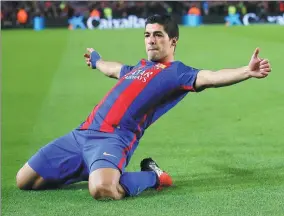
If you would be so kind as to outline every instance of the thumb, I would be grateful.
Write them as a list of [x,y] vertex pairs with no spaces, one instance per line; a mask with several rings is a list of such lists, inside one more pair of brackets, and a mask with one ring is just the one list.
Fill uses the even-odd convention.
[[258,58],[258,53],[259,55],[260,49],[258,48],[256,48],[253,54],[252,58]]

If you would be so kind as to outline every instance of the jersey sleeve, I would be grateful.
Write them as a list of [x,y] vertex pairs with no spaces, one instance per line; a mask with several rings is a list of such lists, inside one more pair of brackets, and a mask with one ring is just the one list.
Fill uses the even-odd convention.
[[195,68],[185,65],[181,63],[178,67],[177,74],[178,72],[178,81],[181,89],[183,89],[189,91],[195,91],[195,87],[194,87],[198,72],[201,70],[196,68]]
[[120,72],[119,79],[123,77],[123,76],[131,71],[134,67],[135,66],[123,65]]

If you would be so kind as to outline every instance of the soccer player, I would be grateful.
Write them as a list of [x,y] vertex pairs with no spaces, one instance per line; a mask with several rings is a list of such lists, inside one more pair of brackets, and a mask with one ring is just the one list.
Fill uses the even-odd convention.
[[116,84],[94,108],[86,120],[79,126],[68,134],[57,139],[42,148],[34,155],[28,161],[19,171],[16,178],[17,186],[21,189],[29,190],[46,189],[52,187],[58,187],[80,181],[88,180],[89,190],[92,197],[96,199],[106,198],[121,199],[128,196],[135,196],[149,188],[161,189],[172,185],[172,178],[158,166],[155,161],[150,158],[145,158],[141,163],[141,172],[126,172],[125,170],[146,129],[155,121],[172,108],[190,92],[200,92],[207,88],[214,88],[232,85],[251,78],[266,78],[271,70],[268,60],[260,58],[258,47],[254,52],[248,64],[244,67],[233,69],[224,69],[216,71],[200,70],[186,65],[179,61],[174,61],[174,55],[179,37],[178,25],[168,16],[154,15],[147,19],[144,33],[146,50],[148,59],[139,61],[135,66],[124,65],[120,63],[106,61],[93,49],[89,48],[85,56],[86,63],[93,69],[97,69],[107,76],[119,80]]

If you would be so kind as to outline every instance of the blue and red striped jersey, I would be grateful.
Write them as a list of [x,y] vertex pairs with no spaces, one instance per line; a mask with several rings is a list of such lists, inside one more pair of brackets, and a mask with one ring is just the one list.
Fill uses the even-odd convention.
[[175,61],[170,63],[156,63],[142,59],[136,66],[131,66],[123,65],[118,82],[94,108],[86,120],[81,125],[79,129],[83,130],[88,129],[111,133],[115,132],[118,129],[127,132],[135,133],[137,139],[141,138],[145,131],[149,126],[183,99],[187,93],[194,90],[194,83],[199,70],[195,68],[186,65],[179,61]]

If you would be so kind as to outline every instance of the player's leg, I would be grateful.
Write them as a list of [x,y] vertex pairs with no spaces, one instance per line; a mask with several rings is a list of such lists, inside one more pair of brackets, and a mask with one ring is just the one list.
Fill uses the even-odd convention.
[[36,154],[32,156],[29,160],[18,172],[16,178],[16,182],[19,189],[28,190],[35,190],[53,188],[59,187],[63,185],[74,183],[80,181],[88,180],[88,170],[81,153],[82,153],[80,145],[76,141],[73,132],[70,133],[55,140],[40,149]]
[[141,172],[127,172],[123,173],[120,179],[120,183],[123,187],[125,189],[127,197],[128,196],[136,196],[138,195],[145,190],[149,188],[153,188],[157,190],[160,190],[164,188],[164,187],[168,187],[172,185],[172,180],[170,176],[158,166],[156,162],[150,158],[146,158],[141,161],[140,165],[141,169]]
[[91,168],[92,171],[89,178],[89,190],[92,197],[96,199],[111,198],[117,200],[124,198],[126,196],[136,196],[144,191],[149,188],[154,188],[160,190],[164,187],[168,187],[172,185],[172,180],[170,176],[165,172],[161,170],[155,162],[152,159],[148,158],[141,162],[141,172],[124,172],[121,176],[121,170],[113,163],[109,161],[105,160],[99,160],[95,162]]
[[113,163],[109,161],[105,160],[98,160],[92,165],[91,170],[93,170],[90,175],[89,180],[89,189],[91,196],[95,199],[112,198],[110,199],[118,200],[123,198],[126,196],[135,196],[139,194],[145,190],[149,188],[154,188],[157,184],[158,179],[156,174],[152,171],[130,172],[126,172],[121,175],[121,170]]
[[117,200],[122,199],[125,195],[124,190],[119,183],[119,180],[121,176],[121,168],[118,167],[119,162],[124,156],[123,151],[124,147],[119,145],[119,140],[109,134],[89,131],[81,131],[80,134],[86,138],[83,145],[83,155],[90,172],[89,179],[89,190],[90,194],[94,199],[98,199],[109,198]]
[[32,189],[36,189],[43,188],[45,183],[46,183],[44,179],[30,167],[28,163],[25,163],[25,164],[18,172],[16,176],[16,183],[18,188],[24,190]]
[[[113,137],[103,137],[110,135],[106,134],[100,134],[88,139],[87,140],[84,145],[84,155],[87,164],[90,170],[89,183],[89,191],[93,198],[98,199],[104,198],[121,199],[126,196],[135,196],[139,194],[143,191],[149,188],[156,188],[160,186],[171,186],[171,178],[164,172],[160,170],[155,162],[153,160],[151,165],[148,158],[147,163],[141,164],[142,172],[124,172],[124,170],[127,152],[127,148],[121,144],[121,140]],[[160,176],[164,176],[161,179]]]
[[98,199],[110,198],[115,200],[119,200],[123,198],[125,196],[125,192],[124,190],[119,183],[120,175],[121,177],[120,171],[116,168],[110,168],[114,165],[107,161],[99,160],[101,161],[94,162],[99,164],[94,165],[100,167],[105,167],[109,166],[109,168],[99,168],[94,170],[90,175],[89,178],[89,191],[91,196],[95,199],[100,200]]

